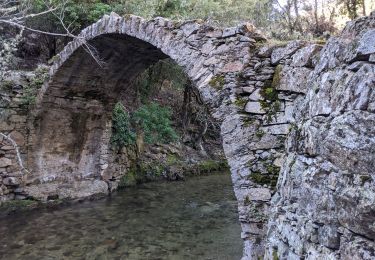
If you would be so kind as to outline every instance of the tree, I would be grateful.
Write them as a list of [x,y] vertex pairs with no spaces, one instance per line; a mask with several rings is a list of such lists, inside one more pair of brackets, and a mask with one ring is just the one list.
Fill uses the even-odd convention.
[[[72,19],[66,19],[67,15],[66,14],[72,15],[72,12],[68,12],[71,7],[71,0],[60,1],[54,0],[8,0],[0,5],[0,24],[3,24],[20,29],[19,35],[22,35],[26,31],[34,32],[51,37],[60,37],[72,39],[77,39],[81,42],[83,47],[101,67],[103,64],[94,47],[89,44],[85,39],[75,35],[73,31],[74,27],[73,25],[76,20]],[[53,42],[47,47],[51,48],[50,54],[57,53],[54,49],[56,42]],[[93,13],[94,16],[88,16],[98,18]],[[39,22],[35,24],[35,20]],[[48,17],[47,20],[42,20]]]
[[341,10],[343,14],[347,14],[350,19],[354,19],[358,17],[359,15],[359,11],[362,7],[363,14],[364,16],[366,12],[365,7],[365,0],[338,0],[338,4],[342,4],[342,6]]

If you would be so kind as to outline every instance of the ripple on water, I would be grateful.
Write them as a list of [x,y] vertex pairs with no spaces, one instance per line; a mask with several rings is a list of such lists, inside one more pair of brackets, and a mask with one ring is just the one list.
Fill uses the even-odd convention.
[[226,174],[191,178],[184,182],[164,183],[150,183],[119,192],[108,198],[96,201],[89,201],[52,210],[45,209],[35,212],[25,213],[0,220],[0,259],[6,259],[118,259],[170,259],[174,260],[185,259],[206,259],[225,260],[240,259],[242,252],[242,246],[236,204],[232,189],[230,176]]

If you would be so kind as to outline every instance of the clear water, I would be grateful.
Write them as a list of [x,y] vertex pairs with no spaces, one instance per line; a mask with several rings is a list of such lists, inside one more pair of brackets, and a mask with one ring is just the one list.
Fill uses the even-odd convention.
[[170,259],[174,260],[185,259],[228,259],[233,260],[242,258],[242,244],[236,204],[229,175],[225,174],[191,178],[184,182],[162,183],[149,183],[133,188],[118,192],[111,197],[100,200],[83,202],[50,210],[45,209],[13,216],[0,220],[0,259],[8,259],[118,259]]

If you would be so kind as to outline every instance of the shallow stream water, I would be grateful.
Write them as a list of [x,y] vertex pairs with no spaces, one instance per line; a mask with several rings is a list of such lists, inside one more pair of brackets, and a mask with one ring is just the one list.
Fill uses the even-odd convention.
[[56,209],[43,209],[11,216],[0,220],[0,259],[103,259],[169,259],[173,260],[186,259],[194,259],[233,260],[240,259],[242,254],[242,244],[236,203],[229,174],[218,174],[209,176],[195,177],[182,182],[171,182],[149,183],[117,192],[110,197],[95,201],[87,201],[67,206],[62,206]]

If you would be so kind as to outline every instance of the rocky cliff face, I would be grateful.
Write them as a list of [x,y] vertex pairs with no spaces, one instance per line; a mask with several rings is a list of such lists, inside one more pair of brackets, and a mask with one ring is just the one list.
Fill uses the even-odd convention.
[[[81,48],[82,42],[77,40],[69,44],[59,56],[52,69],[52,80],[42,88],[38,116],[31,119],[28,139],[30,164],[35,171],[28,177],[27,194],[46,194],[57,189],[62,196],[77,197],[108,192],[107,180],[116,179],[117,175],[108,171],[111,160],[108,146],[110,134],[109,113],[119,94],[131,95],[129,80],[151,64],[168,55],[184,68],[216,119],[220,121],[224,151],[231,169],[233,184],[239,206],[239,212],[244,242],[244,259],[256,259],[263,256],[267,259],[370,259],[374,258],[374,217],[375,213],[374,166],[375,138],[374,125],[375,95],[375,13],[350,23],[340,35],[331,39],[325,46],[296,40],[283,46],[271,46],[250,24],[222,30],[209,27],[196,21],[179,24],[160,18],[149,21],[133,16],[124,18],[113,14],[104,18],[82,32],[81,36],[91,41],[106,56],[107,64],[105,69],[99,68]],[[14,159],[14,154],[5,152],[3,143],[0,159],[6,163]],[[0,168],[4,182],[9,170]]]

